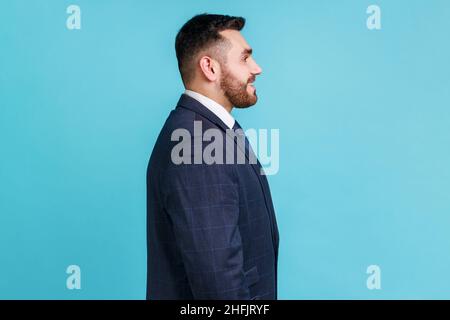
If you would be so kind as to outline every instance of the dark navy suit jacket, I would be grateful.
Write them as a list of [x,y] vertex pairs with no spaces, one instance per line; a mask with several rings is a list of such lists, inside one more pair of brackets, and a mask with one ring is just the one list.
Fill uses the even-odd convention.
[[[261,163],[227,164],[225,158],[226,152],[234,152],[234,156],[243,151],[248,159],[250,149],[246,140],[245,151],[234,139],[231,146],[225,140],[227,127],[217,116],[195,99],[183,94],[176,107],[169,115],[156,141],[147,170],[147,252],[148,256],[147,277],[147,299],[277,299],[277,268],[279,236],[272,200],[266,176],[261,174]],[[194,163],[194,121],[201,121],[202,131],[212,128],[218,129],[223,135],[224,164]],[[191,149],[192,163],[175,164],[171,159],[172,150],[181,140],[171,141],[172,131],[179,128],[186,129],[192,136]],[[203,142],[201,151],[211,142]]]

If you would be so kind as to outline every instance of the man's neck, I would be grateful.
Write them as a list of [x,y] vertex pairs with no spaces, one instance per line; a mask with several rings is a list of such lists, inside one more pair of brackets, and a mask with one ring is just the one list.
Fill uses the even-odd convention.
[[217,95],[215,95],[200,88],[190,87],[186,87],[186,90],[190,90],[198,93],[213,100],[219,104],[230,114],[233,108],[233,107],[226,97],[222,95],[221,96]]

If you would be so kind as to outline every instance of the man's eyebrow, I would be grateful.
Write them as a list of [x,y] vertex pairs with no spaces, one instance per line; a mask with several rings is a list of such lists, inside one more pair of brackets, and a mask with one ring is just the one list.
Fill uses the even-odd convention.
[[242,52],[241,54],[243,55],[247,54],[251,55],[253,51],[253,49],[251,48],[245,48]]

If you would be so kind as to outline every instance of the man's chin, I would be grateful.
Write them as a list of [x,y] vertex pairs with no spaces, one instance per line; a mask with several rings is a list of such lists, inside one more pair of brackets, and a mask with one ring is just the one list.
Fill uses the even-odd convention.
[[228,99],[231,104],[236,108],[242,108],[240,109],[247,108],[252,106],[257,103],[258,98],[256,92],[256,87],[248,85],[240,88],[242,90],[225,90],[224,88],[225,95]]
[[237,104],[234,105],[234,107],[241,109],[248,108],[256,104],[258,99],[256,93],[251,96],[249,96],[247,100],[244,102]]

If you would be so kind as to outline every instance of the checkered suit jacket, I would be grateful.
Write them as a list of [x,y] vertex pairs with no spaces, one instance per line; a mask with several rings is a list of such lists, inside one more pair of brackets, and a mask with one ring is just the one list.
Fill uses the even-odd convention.
[[[248,161],[251,149],[246,139],[245,149],[235,140],[226,140],[227,127],[217,116],[196,100],[183,94],[174,110],[170,113],[158,137],[151,155],[147,171],[147,299],[277,299],[277,268],[279,235],[268,183],[259,163],[252,164],[247,161],[243,164],[236,163],[238,152],[244,152]],[[195,143],[194,121],[201,121],[202,133],[211,128],[219,129],[223,136],[218,141],[223,138],[223,164],[194,163]],[[192,163],[175,164],[171,157],[173,149],[181,140],[171,141],[172,133],[181,127],[193,137],[190,142]],[[231,151],[236,164],[227,164],[225,158]],[[203,153],[210,142],[204,142],[199,150]]]

